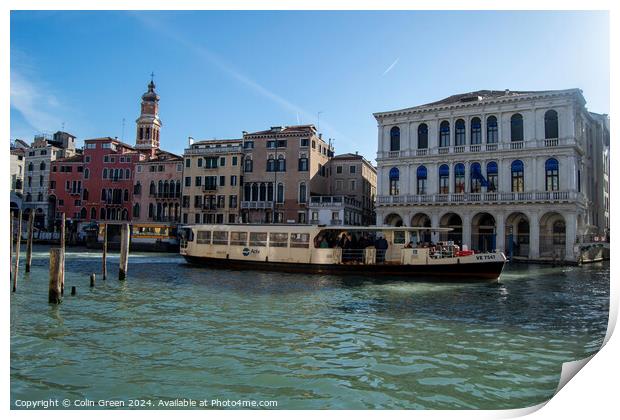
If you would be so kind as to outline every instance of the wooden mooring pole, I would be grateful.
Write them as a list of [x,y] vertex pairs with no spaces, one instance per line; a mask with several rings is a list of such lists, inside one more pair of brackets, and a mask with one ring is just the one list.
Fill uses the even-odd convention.
[[14,239],[13,222],[14,215],[12,209],[10,212],[10,265],[9,263],[11,279],[12,278],[13,268],[13,243]]
[[15,260],[13,274],[13,284],[12,291],[16,293],[16,287],[19,268],[19,259],[21,240],[22,215],[21,209],[18,214],[18,225],[17,238],[15,254]]
[[95,281],[96,277],[95,273],[92,273],[90,276],[90,286],[91,288],[95,286]]
[[64,295],[64,288],[65,274],[64,270],[65,250],[65,241],[66,237],[65,233],[66,229],[66,215],[63,211],[62,215],[61,224],[60,241],[60,245],[62,253],[63,261],[61,275],[61,295]]
[[58,304],[62,302],[62,294],[61,290],[62,284],[62,273],[64,270],[64,256],[62,248],[51,248],[50,251],[49,276],[49,288],[48,301],[49,303]]
[[129,225],[125,223],[122,225],[121,232],[120,260],[119,267],[119,280],[125,280],[126,278],[128,267],[128,256],[129,252],[130,238]]
[[26,274],[30,272],[32,257],[33,236],[34,222],[34,212],[30,212],[29,219],[28,233],[27,244],[27,250],[25,270]]
[[106,261],[107,253],[107,231],[108,231],[106,222],[105,224],[104,222],[103,228],[104,228],[103,240],[103,244],[102,265],[102,276],[103,280],[106,280],[107,276],[107,265]]

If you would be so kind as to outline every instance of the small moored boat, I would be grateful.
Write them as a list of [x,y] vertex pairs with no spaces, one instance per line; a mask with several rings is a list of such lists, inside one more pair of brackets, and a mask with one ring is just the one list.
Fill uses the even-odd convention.
[[254,269],[306,273],[337,274],[361,274],[375,276],[391,275],[402,276],[409,280],[419,280],[430,279],[450,281],[485,281],[498,279],[506,262],[506,256],[501,252],[476,253],[462,249],[452,242],[425,243],[420,239],[427,236],[429,231],[449,231],[449,228],[379,227],[304,225],[249,225],[242,224],[220,225],[185,225],[180,230],[180,253],[189,263],[223,268]]

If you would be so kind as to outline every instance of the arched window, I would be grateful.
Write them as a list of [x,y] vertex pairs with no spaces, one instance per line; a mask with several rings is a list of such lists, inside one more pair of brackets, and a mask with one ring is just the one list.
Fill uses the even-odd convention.
[[158,187],[157,190],[158,195],[161,195],[163,192],[163,181],[161,180],[159,180],[157,186]]
[[90,172],[88,168],[85,168],[84,171],[84,177],[85,179],[89,179],[89,176]]
[[284,203],[284,186],[282,183],[278,183],[277,190],[277,202],[280,203]]
[[427,149],[428,147],[428,128],[427,124],[423,123],[418,126],[418,149]]
[[252,184],[252,201],[258,201],[259,196],[258,185],[256,184]]
[[153,218],[154,216],[154,208],[153,203],[149,203],[148,216],[149,218]]
[[108,169],[106,168],[103,169],[102,177],[103,179],[107,179],[108,177]]
[[390,131],[390,151],[399,151],[400,149],[400,131],[399,127],[395,126]]
[[470,127],[471,131],[470,134],[471,138],[470,139],[470,143],[473,145],[477,145],[482,143],[482,129],[481,122],[480,118],[476,117],[475,117],[471,120]]
[[466,142],[466,130],[465,123],[463,119],[458,119],[455,124],[455,145],[457,146],[464,145]]
[[115,169],[115,174],[117,174],[118,178],[119,179],[123,179],[124,175],[123,177],[123,169]]
[[107,199],[106,189],[102,189],[101,192],[101,199],[102,201],[106,201]]
[[470,193],[480,193],[482,184],[483,178],[481,171],[481,165],[476,162],[470,165]]
[[123,220],[127,220],[128,218],[128,213],[127,209],[123,209],[121,215],[121,219]]
[[40,171],[44,171],[46,169],[46,165],[44,161],[43,160],[40,164]]
[[559,190],[559,164],[556,158],[549,158],[545,163],[545,185],[546,191],[555,191]]
[[487,121],[487,143],[491,144],[496,143],[498,143],[498,127],[497,118],[494,116],[489,116],[486,121]]
[[558,122],[558,113],[554,110],[548,110],[545,114],[544,118],[545,124],[545,139],[554,139],[559,137]]
[[266,201],[266,185],[263,183],[261,183],[259,187],[259,201]]
[[270,154],[267,160],[267,166],[266,171],[269,172],[275,172],[276,170],[276,161],[273,154]]
[[273,183],[269,182],[267,186],[267,200],[271,202],[274,198],[273,197]]
[[83,207],[80,212],[80,219],[85,220],[87,217],[87,212],[86,208]]
[[128,189],[125,189],[123,193],[123,200],[124,202],[128,202],[129,200],[129,193]]
[[440,125],[439,140],[439,147],[448,147],[450,144],[450,123],[447,121],[442,121]]
[[444,164],[439,167],[439,193],[442,194],[448,194],[449,192],[449,166],[445,164]]
[[498,166],[496,162],[488,162],[487,165],[487,192],[493,192],[497,191],[498,181]]
[[177,180],[176,183],[176,196],[178,197],[180,196],[181,188],[181,184],[180,180]]
[[100,211],[100,220],[105,220],[106,218],[106,212],[104,208],[101,208]]
[[306,184],[302,182],[299,186],[299,203],[306,203]]
[[96,218],[96,210],[93,206],[93,208],[91,208],[90,217],[91,220],[95,220]]
[[131,175],[131,173],[130,169],[125,169],[125,179],[130,179]]
[[389,189],[389,194],[392,195],[399,195],[399,172],[398,168],[394,167],[390,169],[389,176],[389,180],[390,184]]
[[244,186],[244,201],[251,201],[251,185],[247,183]]
[[155,195],[156,193],[155,181],[154,183],[153,179],[150,183],[149,190],[149,194],[151,195]]
[[133,217],[135,218],[139,218],[140,216],[140,207],[139,203],[135,203],[133,207]]
[[511,192],[524,192],[524,166],[522,160],[514,160],[511,165]]
[[164,194],[167,194],[169,191],[169,184],[167,180],[165,180],[163,186],[163,190]]
[[459,163],[454,166],[455,192],[459,194],[465,192],[465,167],[463,163]]
[[37,197],[37,201],[39,201],[39,202],[43,201],[43,194],[40,192],[39,192]]
[[252,172],[253,170],[253,165],[252,158],[250,157],[246,157],[244,160],[244,172]]
[[28,171],[31,172],[34,170],[34,166],[32,162],[30,162],[28,166]]
[[426,188],[427,182],[427,171],[426,167],[422,166],[421,166],[419,167],[418,167],[416,172],[417,176],[417,194],[420,195],[425,195],[427,192]]
[[517,113],[512,115],[511,120],[511,141],[524,141],[523,122],[523,118],[521,114]]
[[82,199],[86,201],[89,199],[89,195],[88,190],[87,188],[84,188],[82,194]]
[[279,155],[278,158],[278,166],[277,170],[281,172],[285,172],[286,170],[286,160],[283,155]]

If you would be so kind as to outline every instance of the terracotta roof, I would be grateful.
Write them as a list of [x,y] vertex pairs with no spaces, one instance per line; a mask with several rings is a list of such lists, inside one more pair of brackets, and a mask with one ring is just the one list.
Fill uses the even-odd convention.
[[268,130],[259,131],[255,132],[248,133],[244,133],[244,135],[251,136],[257,135],[280,134],[289,134],[298,133],[303,134],[309,132],[316,133],[316,128],[311,124],[307,125],[283,126],[275,126]]
[[70,157],[56,159],[55,162],[61,163],[65,163],[82,162],[83,160],[83,156],[82,154],[78,154]]

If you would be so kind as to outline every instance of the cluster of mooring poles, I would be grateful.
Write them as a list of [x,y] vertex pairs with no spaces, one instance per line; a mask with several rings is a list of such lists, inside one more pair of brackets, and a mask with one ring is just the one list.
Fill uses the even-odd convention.
[[[49,288],[48,299],[49,303],[57,304],[61,303],[64,294],[65,274],[65,232],[66,216],[62,212],[59,246],[50,248],[49,273]],[[12,278],[12,291],[16,293],[17,285],[22,229],[22,212],[21,209],[18,213],[17,230],[17,239],[14,238],[13,214],[11,214],[10,230],[11,234],[10,249],[10,266]],[[119,280],[125,280],[127,276],[130,241],[130,233],[129,224],[125,223],[121,227],[121,238],[119,270]],[[25,272],[29,273],[31,269],[34,225],[34,212],[30,212],[28,225],[27,248]],[[103,280],[107,279],[107,267],[106,263],[108,240],[108,226],[104,223],[103,232],[102,273]],[[96,273],[91,273],[90,278],[90,288],[95,287]],[[77,295],[76,286],[72,286],[71,295]],[[15,261],[12,260],[14,242],[15,244]]]

